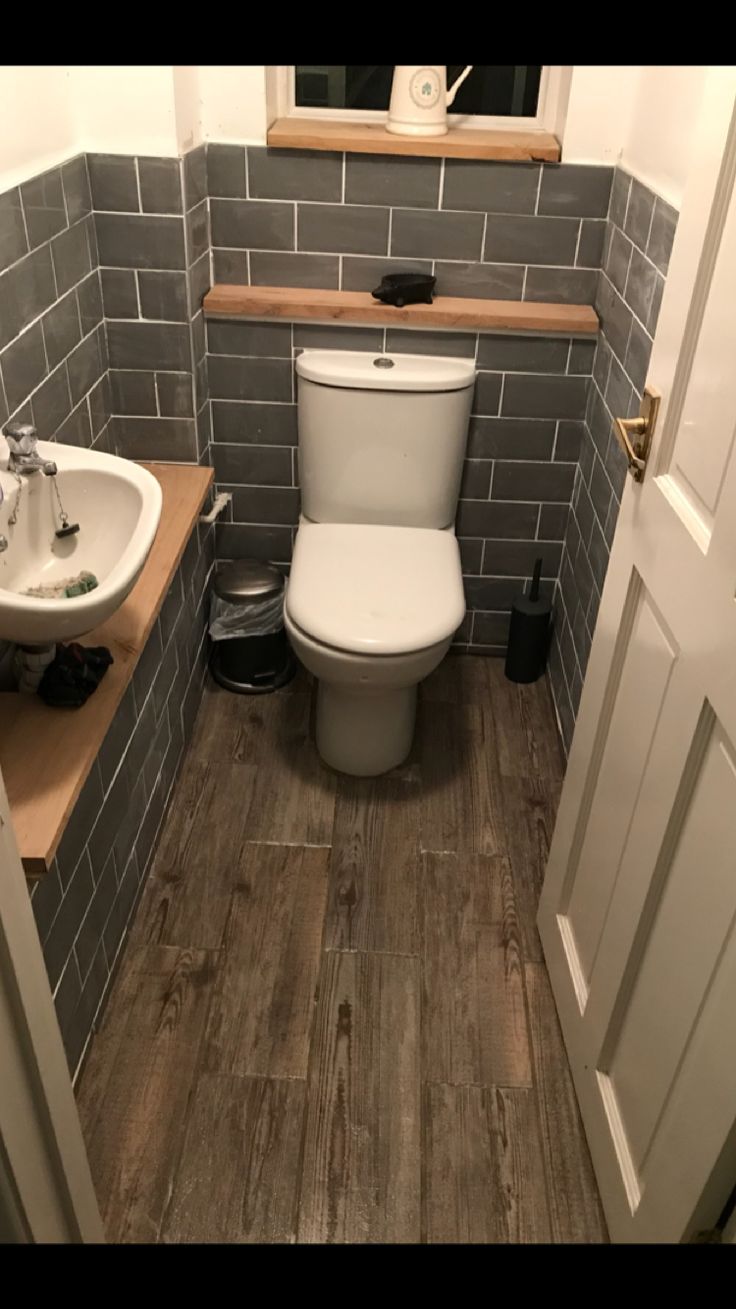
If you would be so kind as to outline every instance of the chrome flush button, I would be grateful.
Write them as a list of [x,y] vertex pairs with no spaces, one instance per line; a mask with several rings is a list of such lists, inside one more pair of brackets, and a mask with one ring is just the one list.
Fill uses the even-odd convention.
[[393,368],[396,362],[388,357],[378,357],[373,360],[373,366],[379,368]]

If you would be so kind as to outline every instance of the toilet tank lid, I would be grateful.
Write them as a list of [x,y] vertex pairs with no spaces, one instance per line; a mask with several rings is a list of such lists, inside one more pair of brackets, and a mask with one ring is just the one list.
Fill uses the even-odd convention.
[[374,354],[369,352],[326,350],[305,350],[296,359],[296,369],[299,376],[323,385],[346,388],[430,392],[464,389],[473,386],[476,374],[473,360],[406,354]]

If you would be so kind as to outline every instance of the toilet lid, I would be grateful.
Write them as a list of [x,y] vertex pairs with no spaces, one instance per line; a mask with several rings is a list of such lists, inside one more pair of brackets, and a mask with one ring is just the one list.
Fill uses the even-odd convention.
[[326,524],[301,524],[297,534],[286,600],[289,618],[308,635],[325,644],[347,652],[386,655],[416,651],[448,639],[460,625],[465,613],[460,557],[455,535],[444,530],[368,525]]

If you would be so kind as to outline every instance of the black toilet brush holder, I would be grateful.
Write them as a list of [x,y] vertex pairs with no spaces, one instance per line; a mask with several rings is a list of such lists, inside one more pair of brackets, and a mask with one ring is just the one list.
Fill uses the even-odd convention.
[[529,594],[518,597],[512,604],[510,630],[505,665],[505,674],[508,680],[518,683],[530,683],[536,681],[545,670],[551,633],[551,601],[539,597],[539,587],[543,560],[539,557],[535,563]]

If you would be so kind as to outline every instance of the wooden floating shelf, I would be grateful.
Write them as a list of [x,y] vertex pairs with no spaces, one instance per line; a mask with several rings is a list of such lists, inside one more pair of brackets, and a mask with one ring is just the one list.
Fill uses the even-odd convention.
[[598,317],[591,305],[584,305],[445,297],[438,297],[432,305],[414,305],[398,308],[381,304],[370,293],[329,290],[257,286],[216,285],[204,296],[203,307],[207,318],[278,319],[309,322],[340,322],[346,324],[370,324],[447,330],[523,332],[583,336],[595,334],[599,327]]
[[552,134],[542,131],[504,130],[486,130],[470,128],[453,128],[444,135],[427,137],[402,136],[387,131],[383,124],[290,117],[276,120],[267,132],[267,143],[270,148],[281,148],[406,156],[440,157],[515,162],[560,162],[560,144]]
[[187,465],[143,464],[159,481],[163,494],[161,518],[154,542],[141,575],[127,599],[105,624],[81,638],[86,646],[106,645],[115,660],[85,705],[77,709],[51,708],[37,696],[11,692],[0,694],[0,763],[8,797],[15,835],[26,874],[37,878],[49,869],[67,823],[135,669],[199,515],[213,477],[213,470]]

